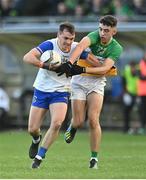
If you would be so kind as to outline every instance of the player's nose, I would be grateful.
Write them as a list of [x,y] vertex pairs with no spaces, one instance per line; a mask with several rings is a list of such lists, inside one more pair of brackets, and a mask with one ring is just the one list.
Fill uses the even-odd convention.
[[72,42],[73,41],[68,39],[66,42],[67,45],[71,45]]

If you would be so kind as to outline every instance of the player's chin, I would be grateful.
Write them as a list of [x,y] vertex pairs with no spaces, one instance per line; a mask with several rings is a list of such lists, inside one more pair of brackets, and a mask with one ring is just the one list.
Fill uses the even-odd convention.
[[66,45],[65,47],[64,45],[64,52],[69,52],[71,50],[71,46],[70,45]]
[[107,40],[105,39],[107,38],[101,37],[101,41],[103,44],[106,43]]

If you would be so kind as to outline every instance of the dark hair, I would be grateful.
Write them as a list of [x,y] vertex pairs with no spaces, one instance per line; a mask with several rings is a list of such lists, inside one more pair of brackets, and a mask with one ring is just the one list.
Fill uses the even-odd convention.
[[111,26],[111,27],[115,27],[117,24],[117,18],[111,15],[107,15],[102,17],[101,17],[99,21],[101,23],[104,25]]
[[136,61],[132,60],[129,62],[130,66],[136,66],[137,62],[136,64]]
[[63,22],[65,23],[61,23],[59,27],[59,31],[63,32],[64,30],[65,29],[72,34],[76,33],[75,32],[75,28],[74,25],[68,22]]

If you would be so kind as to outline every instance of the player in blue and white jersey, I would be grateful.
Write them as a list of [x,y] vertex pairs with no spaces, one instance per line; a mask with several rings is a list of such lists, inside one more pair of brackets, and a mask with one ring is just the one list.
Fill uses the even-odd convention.
[[[40,56],[41,58],[42,53],[48,50],[53,50],[57,51],[60,55],[63,63],[69,59],[70,55],[78,43],[74,42],[75,36],[75,29],[73,25],[67,22],[60,24],[58,33],[56,38],[45,41],[25,54],[24,59],[23,57],[24,62],[31,64],[40,68],[37,75],[33,86],[34,88],[34,93],[32,103],[30,110],[28,127],[28,131],[32,137],[32,143],[29,150],[29,157],[34,160],[31,168],[38,168],[48,149],[57,137],[61,126],[65,118],[67,110],[68,99],[70,94],[70,78],[67,78],[65,75],[59,76],[55,73],[57,72],[50,71],[50,63],[40,61]],[[41,140],[41,135],[40,128],[42,124],[43,119],[45,115],[48,110],[50,111],[51,123],[49,128],[45,135],[39,150],[38,151],[39,144]],[[80,58],[86,59],[89,53],[83,52]]]

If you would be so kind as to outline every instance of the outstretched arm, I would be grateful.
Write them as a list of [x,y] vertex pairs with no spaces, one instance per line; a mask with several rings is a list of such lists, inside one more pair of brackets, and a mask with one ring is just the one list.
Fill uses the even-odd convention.
[[86,73],[96,75],[107,75],[105,74],[110,72],[108,71],[113,67],[114,63],[114,61],[112,59],[108,58],[107,58],[101,66],[97,67],[82,67],[77,65],[73,65],[71,69],[71,73],[69,74],[73,75],[77,75],[79,74]]
[[114,65],[114,61],[112,60],[113,59],[107,58],[101,66],[97,67],[86,67],[85,72],[87,73],[94,74],[98,74],[103,75],[107,73],[107,71],[109,71],[112,67]]
[[91,53],[89,53],[87,58],[86,61],[87,63],[94,67],[97,67],[102,65],[101,61],[102,60],[96,57],[96,56]]
[[91,43],[89,37],[88,38],[87,36],[83,38],[76,47],[72,53],[70,57],[69,61],[73,64],[76,60],[81,54],[85,49],[89,47]]

